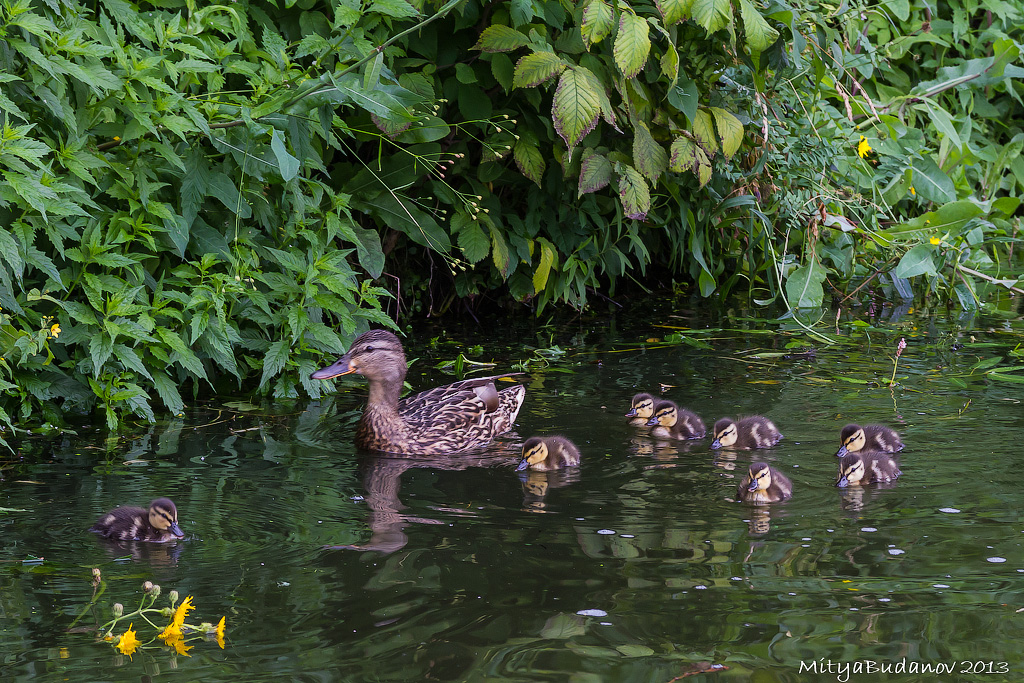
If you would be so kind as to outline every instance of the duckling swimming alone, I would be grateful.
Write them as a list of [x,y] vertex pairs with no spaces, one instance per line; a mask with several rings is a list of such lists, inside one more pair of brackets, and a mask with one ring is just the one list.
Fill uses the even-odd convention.
[[458,453],[480,447],[511,428],[525,398],[525,386],[516,385],[500,390],[495,385],[495,380],[506,375],[467,379],[399,399],[407,369],[403,347],[397,336],[387,330],[370,330],[357,337],[346,354],[333,364],[312,373],[311,379],[327,379],[352,373],[364,374],[369,384],[369,397],[356,431],[355,444],[361,448],[386,452],[422,455]]
[[706,432],[706,428],[701,418],[691,411],[680,408],[674,403],[670,401],[661,401],[655,406],[653,414],[645,424],[652,426],[651,435],[659,438],[683,440],[704,438]]
[[894,457],[887,453],[882,452],[856,451],[843,456],[840,461],[838,478],[836,483],[836,487],[845,487],[849,485],[866,485],[880,482],[885,483],[893,481],[899,477],[902,473]]
[[629,424],[635,426],[646,426],[654,411],[654,404],[655,400],[653,396],[647,393],[637,393],[632,400],[630,411],[624,415],[630,418]]
[[896,453],[903,449],[904,445],[896,431],[884,425],[877,424],[862,426],[848,423],[841,431],[841,446],[835,455],[841,458],[850,452],[856,452],[864,449],[889,453]]
[[175,505],[169,498],[158,498],[151,502],[148,509],[135,506],[124,506],[113,509],[98,520],[89,530],[105,538],[118,540],[154,542],[161,543],[181,538],[185,536],[177,521],[177,510]]
[[792,484],[789,479],[765,463],[761,462],[755,462],[749,467],[748,474],[741,482],[737,489],[737,497],[745,502],[760,503],[780,502],[789,499],[792,495]]
[[762,416],[755,415],[734,421],[730,418],[722,418],[715,423],[713,430],[714,440],[711,445],[712,449],[731,447],[739,449],[768,448],[775,445],[783,436],[778,430],[772,421]]
[[570,467],[578,466],[581,458],[579,450],[570,440],[560,436],[549,436],[545,437],[532,437],[524,443],[522,457],[515,471],[521,471],[528,468],[537,471],[547,471]]

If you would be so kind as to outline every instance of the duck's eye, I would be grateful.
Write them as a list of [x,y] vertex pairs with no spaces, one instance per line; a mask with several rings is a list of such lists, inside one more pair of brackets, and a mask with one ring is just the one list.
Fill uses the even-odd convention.
[[368,345],[365,349],[365,352],[372,352],[374,351],[374,347],[372,345]]

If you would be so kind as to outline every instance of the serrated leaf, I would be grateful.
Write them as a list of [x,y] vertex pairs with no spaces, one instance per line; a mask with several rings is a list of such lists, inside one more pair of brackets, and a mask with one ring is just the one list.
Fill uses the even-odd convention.
[[694,0],[691,6],[691,17],[709,33],[714,33],[729,24],[731,7],[730,0]]
[[540,245],[541,251],[538,266],[533,276],[534,294],[540,294],[544,289],[551,269],[555,261],[556,251],[553,244],[541,236],[537,241]]
[[578,198],[584,194],[597,191],[609,185],[612,177],[612,166],[609,160],[603,155],[596,153],[588,147],[584,152],[581,162],[579,181]]
[[475,45],[471,49],[492,53],[509,52],[530,44],[529,37],[517,30],[508,26],[497,24],[484,29]]
[[696,149],[696,145],[687,137],[678,137],[673,142],[670,149],[670,158],[669,167],[671,171],[679,173],[688,170],[693,172],[696,161],[695,153]]
[[521,173],[540,187],[545,167],[545,161],[536,143],[528,142],[526,137],[522,137],[514,144],[513,151],[514,159]]
[[721,142],[722,150],[727,159],[731,158],[738,150],[742,142],[743,136],[743,126],[739,119],[731,113],[723,109],[716,107],[710,107],[711,111],[713,115]]
[[598,43],[610,34],[614,26],[614,16],[611,7],[603,0],[592,0],[583,11],[580,29],[582,39],[588,48],[592,45]]
[[674,88],[676,82],[678,78],[679,60],[678,53],[674,45],[669,43],[660,61],[660,65],[663,76],[669,81],[669,88]]
[[260,388],[264,388],[268,386],[269,381],[281,371],[286,365],[290,352],[290,345],[288,339],[280,339],[271,343],[269,348],[264,357],[263,369],[260,384]]
[[695,146],[694,152],[695,158],[695,166],[694,171],[697,176],[699,182],[699,186],[702,188],[709,182],[712,176],[712,166],[710,158],[707,155],[699,146]]
[[98,379],[103,370],[104,365],[112,353],[113,349],[113,340],[105,334],[95,334],[90,338],[89,345],[89,350],[93,368],[93,377]]
[[712,158],[718,150],[718,145],[717,138],[715,134],[712,115],[707,109],[702,107],[697,112],[694,118],[692,132],[696,142],[705,152],[709,158]]
[[566,68],[566,64],[554,53],[546,52],[535,52],[521,58],[516,64],[513,80],[513,88],[520,88],[534,87],[541,84],[558,75]]
[[571,149],[595,128],[601,111],[599,94],[593,89],[590,79],[580,73],[575,69],[568,69],[562,74],[555,92],[552,105],[552,117],[556,131]]
[[508,246],[504,238],[499,230],[495,226],[491,226],[490,229],[493,249],[492,254],[493,260],[496,267],[501,274],[503,279],[507,279],[511,269],[511,260]]
[[668,155],[663,147],[654,139],[645,123],[639,121],[634,129],[633,157],[634,165],[638,171],[648,179],[652,184],[656,184],[658,179],[668,166]]
[[159,371],[154,371],[152,374],[153,384],[161,400],[171,413],[177,415],[183,412],[185,406],[177,387],[177,384],[164,373]]
[[666,27],[689,18],[693,0],[656,0],[656,3],[663,18],[663,22]]
[[471,263],[476,263],[486,257],[490,250],[491,242],[487,235],[480,226],[478,221],[470,221],[461,229],[458,235],[458,245],[462,249],[464,257]]
[[617,125],[614,115],[614,110],[609,99],[604,85],[598,77],[591,71],[585,67],[579,66],[574,68],[578,75],[584,78],[592,90],[597,94],[601,110],[601,115],[603,119],[617,131],[622,132]]
[[649,189],[641,174],[631,166],[622,164],[619,169],[619,197],[627,217],[639,220],[644,219],[650,208],[651,199]]
[[369,11],[376,12],[392,17],[401,19],[418,17],[419,13],[412,5],[404,0],[373,0],[369,7]]
[[649,25],[645,20],[630,12],[622,11],[620,19],[619,30],[616,36],[613,51],[614,60],[621,72],[628,78],[633,78],[641,71],[646,63],[650,50]]
[[740,0],[740,12],[747,44],[753,54],[758,54],[769,48],[777,39],[779,35],[778,31],[770,26],[754,5],[748,0]]
[[179,363],[187,370],[196,376],[203,379],[207,379],[206,371],[198,357],[189,349],[179,335],[172,330],[157,326],[156,331],[161,339],[177,356],[175,360]]

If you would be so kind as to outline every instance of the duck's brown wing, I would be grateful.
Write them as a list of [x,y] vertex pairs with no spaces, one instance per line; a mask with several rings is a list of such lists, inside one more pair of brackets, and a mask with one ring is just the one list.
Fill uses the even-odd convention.
[[[494,376],[473,378],[434,388],[405,398],[399,401],[398,412],[406,423],[423,428],[431,428],[437,426],[449,428],[479,423],[481,416],[503,409],[501,395],[514,387],[498,390],[494,380],[523,373],[508,373]],[[506,399],[504,409],[507,410],[509,406]]]

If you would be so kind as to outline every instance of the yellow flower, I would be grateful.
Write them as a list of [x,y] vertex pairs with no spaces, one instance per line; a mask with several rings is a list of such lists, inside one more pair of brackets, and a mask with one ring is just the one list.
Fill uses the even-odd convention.
[[221,649],[224,649],[224,635],[225,623],[226,619],[223,615],[216,627],[216,639],[217,643]]
[[173,639],[180,639],[182,635],[181,629],[188,612],[195,609],[191,602],[193,597],[188,595],[177,607],[172,618],[172,622],[157,636],[167,644],[171,645]]
[[130,660],[132,655],[140,644],[140,641],[136,638],[136,634],[133,628],[133,624],[130,624],[129,628],[125,633],[121,635],[115,647],[121,653],[129,656]]
[[915,196],[916,196],[916,191],[914,187],[912,186],[911,185],[910,190],[911,194]]
[[942,240],[938,237],[933,237],[931,238],[930,239],[930,244],[934,246],[940,245],[941,241]]
[[170,642],[166,643],[170,646],[173,647],[176,653],[181,655],[190,657],[187,651],[193,649],[193,646],[187,646],[183,638],[179,636],[179,637]]
[[857,147],[857,153],[861,158],[865,158],[872,149],[864,136],[861,136],[859,143]]
[[49,335],[54,338],[58,337],[61,331],[61,329],[58,323],[55,323],[50,326]]

